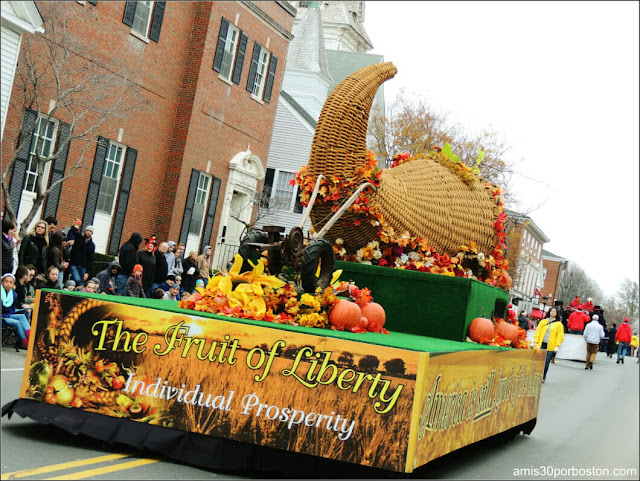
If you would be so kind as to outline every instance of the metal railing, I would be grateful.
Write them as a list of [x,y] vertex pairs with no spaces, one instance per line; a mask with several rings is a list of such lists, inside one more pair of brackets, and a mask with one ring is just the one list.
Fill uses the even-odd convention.
[[212,267],[213,269],[222,270],[227,270],[232,262],[239,248],[239,244],[235,244],[223,242],[217,242],[215,246],[214,257],[214,264]]

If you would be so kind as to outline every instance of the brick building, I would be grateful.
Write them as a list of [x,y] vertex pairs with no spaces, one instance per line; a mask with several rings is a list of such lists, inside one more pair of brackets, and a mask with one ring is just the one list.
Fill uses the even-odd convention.
[[[544,286],[541,291],[543,296],[547,297],[547,311],[550,306],[554,306],[556,301],[565,301],[557,298],[557,296],[562,276],[568,264],[568,260],[543,249],[542,254],[543,268]],[[566,300],[567,304],[570,300]]]
[[[68,226],[77,218],[95,226],[94,238],[98,252],[114,254],[133,231],[187,243],[187,252],[212,245],[231,217],[233,205],[256,191],[264,173],[286,56],[296,11],[289,2],[214,2],[35,2],[45,21],[52,4],[74,13],[67,30],[85,59],[108,70],[110,65],[123,64],[136,74],[127,80],[136,83],[148,108],[104,123],[96,133],[97,145],[85,153],[87,169],[68,178],[57,191],[53,191],[36,218],[55,214],[61,226]],[[39,120],[30,146],[31,150],[38,134],[48,139],[51,150],[62,144],[72,125],[61,108],[51,120],[45,118],[55,104],[44,98],[37,111],[23,108],[9,109],[2,141],[2,158],[10,158],[18,145],[21,120]],[[19,221],[24,218],[34,196],[32,151],[25,147],[16,161],[10,180],[10,196]],[[66,174],[81,156],[82,144],[71,142],[65,155],[60,155],[43,176],[47,185]],[[20,102],[17,84],[12,91],[11,102]],[[83,128],[82,122],[74,123],[74,130]]]
[[542,291],[544,284],[544,278],[542,256],[542,245],[550,240],[529,216],[505,209],[510,221],[514,224],[514,228],[508,235],[520,239],[518,249],[518,267],[513,279],[513,284],[510,290],[510,300],[517,308],[518,313],[524,311],[529,313],[541,307]]

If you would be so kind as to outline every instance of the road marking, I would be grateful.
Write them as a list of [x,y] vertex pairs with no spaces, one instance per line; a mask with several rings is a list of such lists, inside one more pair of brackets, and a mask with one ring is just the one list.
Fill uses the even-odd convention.
[[116,454],[108,455],[76,461],[41,467],[42,468],[36,468],[10,473],[2,474],[1,480],[22,478],[29,476],[72,468],[80,466],[84,466],[127,457],[133,456],[135,453],[123,453],[121,454]]
[[159,461],[155,459],[141,459],[137,460],[89,470],[73,473],[66,475],[44,479],[51,480],[77,480],[100,475],[137,467],[157,462]]

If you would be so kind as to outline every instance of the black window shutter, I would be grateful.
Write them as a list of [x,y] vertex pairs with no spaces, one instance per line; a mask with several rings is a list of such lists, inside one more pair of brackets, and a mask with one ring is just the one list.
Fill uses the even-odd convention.
[[228,20],[222,17],[221,21],[221,25],[218,38],[217,43],[216,51],[214,57],[213,70],[220,72],[224,51],[229,24]]
[[[36,111],[26,109],[23,116],[20,135],[18,145],[23,144],[21,148],[14,164],[9,187],[9,195],[12,207],[17,217],[22,193],[25,182],[25,175],[28,163],[30,149],[33,139],[33,133],[36,127],[38,115]],[[25,138],[23,143],[23,137]]]
[[109,240],[107,253],[111,255],[118,255],[128,203],[134,174],[138,151],[128,147],[126,153],[122,176],[115,210],[112,222],[112,228]]
[[275,78],[275,73],[276,71],[278,58],[272,53],[270,63],[264,91],[263,100],[268,103],[270,102],[272,91],[273,86]]
[[260,207],[265,208],[269,208],[269,201],[272,196],[273,184],[275,169],[271,168],[267,168],[264,182],[262,200],[261,198]]
[[82,225],[85,226],[93,224],[94,217],[103,173],[105,159],[109,141],[106,137],[99,136],[91,174],[85,207],[82,220]]
[[179,242],[186,244],[191,220],[193,207],[195,199],[200,173],[197,169],[192,169],[187,196],[185,203],[185,209],[180,233]]
[[[65,172],[70,143],[64,144],[71,134],[71,125],[64,122],[60,122],[60,133],[58,139],[58,151],[56,159],[53,162],[50,183],[51,184],[63,178]],[[60,199],[62,184],[60,184],[51,191],[47,197],[44,212],[44,217],[49,216],[56,216]]]
[[221,183],[221,179],[214,177],[212,183],[207,214],[204,227],[200,249],[202,249],[204,245],[211,245],[210,243],[216,212]]
[[238,46],[237,51],[234,68],[232,81],[236,84],[240,84],[241,76],[245,55],[246,47],[248,39],[248,35],[242,32]]
[[166,2],[156,2],[152,18],[149,35],[149,39],[158,42],[162,25]]
[[294,207],[294,213],[302,213],[303,211],[303,206],[301,200],[301,191],[299,187],[300,186],[297,186],[296,195],[296,199]]
[[249,75],[247,85],[247,90],[252,93],[255,80],[261,47],[258,42],[254,42],[254,46],[252,56],[250,67]]
[[123,19],[123,23],[132,28],[133,24],[136,8],[136,3],[138,3],[134,1],[132,2],[126,2],[125,7]]

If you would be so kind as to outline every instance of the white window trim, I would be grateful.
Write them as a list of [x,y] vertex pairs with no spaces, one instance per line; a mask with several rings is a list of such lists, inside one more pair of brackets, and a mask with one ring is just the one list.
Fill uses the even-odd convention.
[[223,59],[224,57],[224,53],[226,50],[226,46],[229,39],[229,35],[230,31],[235,30],[237,34],[233,52],[232,54],[231,63],[230,69],[228,77],[223,76],[219,71],[218,78],[231,85],[232,85],[232,81],[237,54],[241,36],[242,32],[237,26],[229,22],[228,26],[227,35],[225,39],[225,45],[223,51]]
[[[295,180],[295,173],[287,170],[281,169],[275,169],[273,181],[272,186],[271,197],[275,198],[275,194],[277,191],[277,184],[280,177],[280,172],[293,175]],[[297,195],[296,196],[297,190],[296,191],[297,186],[294,185],[289,205],[287,209],[287,213],[295,213],[294,211]]]
[[[52,117],[48,119],[49,115],[39,112],[36,121],[36,126],[38,126],[41,120],[49,121],[54,123],[54,128],[51,141],[52,145],[51,152],[47,155],[50,155],[56,151],[56,144],[58,133],[59,124],[58,119]],[[51,163],[52,162],[46,162],[43,172],[43,178],[47,180],[43,187],[46,191],[48,187],[48,181]],[[25,170],[25,184],[22,192],[35,197],[37,193],[26,189],[28,173],[31,171]],[[32,154],[31,151],[32,143],[29,147],[29,155],[27,161],[27,168],[30,166]]]
[[[151,1],[150,9],[146,27],[145,34],[143,34],[135,30],[133,26],[131,28],[130,33],[141,40],[145,41],[145,43],[150,43],[149,36],[150,28],[152,20],[155,7],[155,1]],[[135,12],[134,14],[134,23],[135,21]],[[135,3],[140,3],[139,1]],[[136,9],[137,11],[137,4]]]
[[[112,145],[122,148],[122,156],[118,175],[116,181],[116,186],[114,194],[114,198],[110,213],[105,213],[97,210],[97,202],[96,205],[96,213],[107,216],[112,217],[118,200],[119,189],[123,173],[126,154],[127,146],[118,142],[113,141],[109,140],[109,144],[107,148],[107,153]],[[104,169],[106,165],[107,159],[105,155],[105,163],[103,166],[103,172],[101,178],[101,185],[104,175]]]
[[[258,64],[256,70],[254,81],[254,85],[252,87],[251,98],[260,103],[264,105],[263,97],[267,79],[268,76],[271,57],[271,52],[263,46],[259,45],[261,49],[258,58]],[[255,83],[258,76],[258,70],[260,66],[260,60],[262,56],[263,51],[267,53],[267,57],[265,65],[265,72],[262,79],[259,90],[258,95],[254,95],[253,91],[255,88]]]

